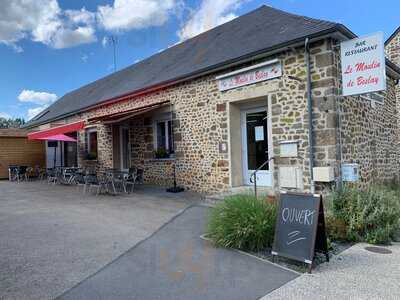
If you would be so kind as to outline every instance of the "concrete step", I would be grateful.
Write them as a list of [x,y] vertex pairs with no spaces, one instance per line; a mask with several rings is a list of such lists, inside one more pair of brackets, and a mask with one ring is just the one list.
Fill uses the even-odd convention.
[[[216,194],[207,195],[204,200],[208,204],[214,204],[224,199],[225,197],[238,194],[250,194],[254,195],[254,186],[247,185],[245,186],[231,187],[228,191]],[[257,192],[258,196],[264,195],[273,196],[275,195],[273,188],[269,187],[264,187],[261,186],[257,187]]]

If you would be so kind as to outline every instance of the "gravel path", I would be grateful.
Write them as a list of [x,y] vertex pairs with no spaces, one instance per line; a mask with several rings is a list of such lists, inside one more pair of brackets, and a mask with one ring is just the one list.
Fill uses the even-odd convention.
[[338,255],[333,258],[330,263],[325,263],[317,267],[312,274],[305,274],[290,282],[278,289],[262,298],[262,300],[277,299],[297,299],[295,300],[308,299],[400,299],[400,243],[396,243],[386,248],[391,250],[392,254],[378,254],[367,251],[364,248],[370,245],[365,244],[357,244]]

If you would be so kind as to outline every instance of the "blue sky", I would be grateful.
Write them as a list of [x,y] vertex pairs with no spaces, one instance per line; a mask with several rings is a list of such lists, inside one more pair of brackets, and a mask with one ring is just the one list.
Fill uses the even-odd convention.
[[197,34],[202,31],[250,11],[264,4],[290,12],[317,18],[340,22],[359,35],[363,35],[382,30],[387,38],[400,24],[398,13],[400,9],[400,1],[331,1],[303,0],[264,1],[260,0],[80,0],[12,0],[3,4],[0,13],[0,116],[13,117],[30,117],[66,93],[81,86],[113,72],[113,52],[110,44],[105,38],[112,35],[117,37],[117,69],[122,68],[132,64],[182,40]]

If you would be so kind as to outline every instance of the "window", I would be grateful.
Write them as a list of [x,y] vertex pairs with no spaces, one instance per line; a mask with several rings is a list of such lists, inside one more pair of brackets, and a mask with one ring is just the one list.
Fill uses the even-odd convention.
[[158,157],[156,158],[162,158],[163,154],[160,152],[166,152],[165,155],[167,158],[169,155],[174,153],[174,148],[172,134],[172,124],[171,120],[158,120],[156,121],[155,122],[155,127],[156,135],[155,144],[156,152],[159,152],[159,155],[155,155]]
[[91,129],[87,130],[87,147],[88,157],[89,155],[91,159],[96,159],[97,157],[98,152],[97,145],[97,130],[95,129]]

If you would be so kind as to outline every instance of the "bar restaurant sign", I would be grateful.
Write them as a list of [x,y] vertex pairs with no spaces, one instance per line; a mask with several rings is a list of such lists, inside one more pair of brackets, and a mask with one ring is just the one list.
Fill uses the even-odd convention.
[[383,34],[384,33],[380,32],[375,34],[342,42],[341,47],[342,76],[343,88],[343,96],[355,95],[386,90],[385,60]]
[[269,61],[265,62],[245,68],[232,72],[218,76],[216,78],[218,82],[218,86],[220,91],[224,91],[247,85],[275,78],[282,76],[282,69],[281,62],[276,59]]

